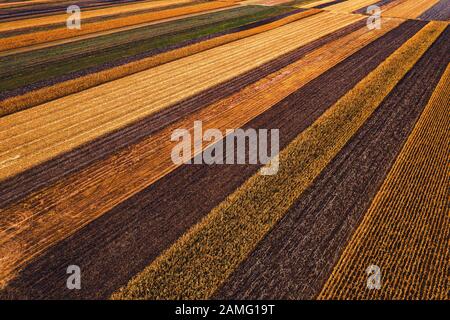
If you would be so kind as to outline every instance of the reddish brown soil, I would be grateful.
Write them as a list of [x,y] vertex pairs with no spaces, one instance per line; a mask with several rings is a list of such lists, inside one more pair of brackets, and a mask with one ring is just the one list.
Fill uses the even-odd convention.
[[[259,165],[184,165],[113,209],[49,250],[21,271],[19,275],[1,294],[4,298],[106,298],[152,261],[159,254],[247,179],[257,171]],[[364,48],[297,91],[248,124],[245,128],[280,128],[280,146],[284,147],[328,108],[410,37],[422,27],[423,23],[410,20]],[[72,263],[81,266],[83,281],[83,290],[67,290],[65,286],[67,277],[65,268]]]

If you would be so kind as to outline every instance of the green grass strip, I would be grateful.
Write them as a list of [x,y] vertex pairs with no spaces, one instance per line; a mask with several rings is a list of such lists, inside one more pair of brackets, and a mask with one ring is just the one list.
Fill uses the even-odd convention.
[[315,122],[280,152],[280,168],[277,174],[272,176],[254,175],[224,201],[210,212],[206,217],[191,229],[125,286],[112,295],[112,299],[207,299],[214,293],[233,271],[248,255],[260,241],[286,213],[291,206],[363,124],[394,87],[414,65],[444,30],[445,24],[431,22],[411,38],[329,109]]

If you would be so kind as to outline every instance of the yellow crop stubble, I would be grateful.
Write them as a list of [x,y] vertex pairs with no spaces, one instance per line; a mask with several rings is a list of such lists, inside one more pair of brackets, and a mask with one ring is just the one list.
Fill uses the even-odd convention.
[[[192,0],[163,0],[159,1],[154,1],[110,7],[98,9],[82,9],[81,14],[81,18],[84,19],[126,13],[148,9],[155,9],[159,7],[192,2]],[[65,23],[67,18],[69,17],[69,14],[58,14],[49,16],[34,18],[23,19],[0,23],[0,32],[9,31],[24,28],[41,26],[50,24]]]
[[[43,190],[4,210],[0,220],[0,255],[6,257],[0,267],[0,279],[9,279],[14,270],[19,269],[40,252],[65,237],[69,235],[176,168],[170,157],[173,144],[170,140],[171,133],[177,128],[189,128],[195,120],[202,120],[204,129],[215,128],[224,131],[228,128],[238,128],[266,110],[288,95],[369,43],[396,27],[402,21],[393,19],[387,22],[382,30],[370,31],[365,27],[315,50],[303,58],[247,87],[235,94],[205,108],[166,128],[130,149],[123,151],[104,161],[99,162],[69,179],[61,181],[50,187]],[[28,249],[18,251],[18,247]],[[268,90],[276,87],[276,91]],[[66,190],[79,190],[69,192]]]
[[[450,221],[448,192],[449,188],[448,178],[450,173],[448,163],[450,120],[450,64],[436,88],[429,102],[361,223],[340,258],[319,296],[322,299],[448,299],[449,287],[448,271],[450,262],[449,240],[450,236]],[[381,270],[381,290],[367,290],[366,285],[367,280],[366,267],[372,264],[378,265]]]
[[411,38],[321,116],[316,122],[303,132],[280,153],[280,169],[276,175],[270,176],[255,175],[251,178],[212,211],[124,287],[113,295],[113,299],[208,299],[258,243],[283,216],[294,202],[312,182],[372,113],[382,101],[445,29],[445,25],[431,22]]
[[260,33],[265,32],[315,14],[321,12],[318,10],[309,10],[282,19],[275,22],[248,30],[227,35],[208,40],[164,53],[99,72],[91,74],[30,92],[25,94],[0,101],[0,117],[32,107],[42,103],[84,90],[110,81],[116,80],[135,73],[142,71],[210,49]]
[[389,17],[408,18],[413,19],[419,17],[423,13],[434,5],[440,1],[438,0],[408,0],[401,3],[383,12],[383,15]]

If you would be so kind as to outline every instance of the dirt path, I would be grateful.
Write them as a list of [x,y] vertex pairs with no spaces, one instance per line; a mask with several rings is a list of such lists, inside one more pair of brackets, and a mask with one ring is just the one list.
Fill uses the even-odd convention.
[[[179,168],[94,221],[73,235],[51,248],[22,271],[17,279],[11,282],[4,295],[38,297],[67,297],[74,294],[80,297],[104,298],[126,282],[135,274],[141,270],[163,250],[247,179],[260,167],[253,165],[215,166],[199,165],[191,166],[187,165]],[[245,127],[252,128],[280,128],[281,147],[287,145],[296,135],[307,127],[325,110],[336,101],[421,27],[417,22],[407,22],[355,54],[329,71],[320,76],[261,115],[248,123]],[[65,266],[69,262],[79,264],[84,271],[84,290],[80,292],[68,292],[64,289],[65,281]],[[328,86],[323,84],[333,85],[335,90],[328,90]]]

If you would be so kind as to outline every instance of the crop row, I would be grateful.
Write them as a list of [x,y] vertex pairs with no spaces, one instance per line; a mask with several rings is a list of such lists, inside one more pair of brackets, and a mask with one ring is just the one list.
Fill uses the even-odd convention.
[[[258,243],[283,216],[292,204],[339,151],[378,106],[383,99],[414,64],[442,31],[442,27],[430,26],[417,34],[346,94],[287,146],[280,154],[281,168],[275,176],[253,176],[191,229],[124,288],[116,294],[113,298],[184,299],[204,299],[210,297],[232,272],[248,255]],[[378,94],[374,96],[375,90]]]
[[[146,9],[162,7],[180,3],[188,3],[193,1],[191,0],[162,0],[156,1],[144,2],[122,6],[92,10],[82,10],[82,21],[89,18],[112,15],[118,13],[122,14],[128,12],[140,11]],[[65,24],[68,16],[67,14],[58,14],[45,17],[32,18],[0,23],[0,33],[6,31],[38,26],[61,23]]]
[[218,37],[190,45],[174,50],[132,62],[109,69],[90,74],[84,76],[59,83],[18,96],[9,98],[0,102],[0,115],[5,115],[34,106],[58,98],[74,93],[114,80],[157,66],[213,48],[266,31],[270,30],[297,20],[317,13],[317,11],[311,10],[306,12],[293,15],[268,24],[247,30]]
[[196,13],[233,6],[234,2],[230,2],[212,1],[214,2],[203,3],[181,8],[162,10],[162,11],[139,14],[133,16],[104,21],[105,22],[96,22],[85,24],[80,30],[63,28],[20,35],[12,37],[0,39],[0,47],[2,51],[34,45],[52,41],[64,39],[123,27],[137,25],[137,24],[161,20]]
[[383,12],[383,15],[388,17],[411,18],[416,18],[440,1],[438,0],[408,0],[402,2],[395,6]]
[[[239,75],[313,40],[360,19],[359,17],[347,16],[337,19],[338,15],[330,13],[325,13],[312,16],[276,29],[206,51],[109,83],[38,106],[0,119],[1,126],[0,137],[5,143],[0,149],[0,156],[4,163],[0,170],[2,179],[13,175],[98,137],[137,121],[201,91]],[[221,64],[221,73],[216,72],[217,63]]]
[[[378,193],[372,203],[359,227],[344,251],[319,297],[325,299],[448,299],[448,263],[450,259],[450,252],[448,248],[448,240],[450,236],[450,220],[448,214],[448,132],[450,128],[450,116],[448,107],[450,103],[450,66],[447,69],[419,120]],[[381,290],[367,290],[365,286],[367,280],[366,267],[372,264],[379,265],[381,273]]]
[[[8,225],[15,225],[14,233],[9,233],[10,241],[27,243],[28,255],[32,256],[41,249],[47,247],[56,241],[61,240],[59,236],[74,232],[82,225],[101,215],[134,193],[138,192],[175,168],[170,159],[170,151],[172,144],[168,142],[171,131],[176,127],[191,127],[194,120],[203,119],[206,126],[220,128],[239,127],[318,75],[379,36],[397,24],[393,22],[385,30],[375,33],[368,32],[366,27],[315,51],[304,58],[266,77],[231,96],[207,107],[203,110],[143,141],[132,148],[98,162],[73,177],[44,190],[39,196],[35,195],[5,210],[7,219],[2,221],[2,230],[9,230]],[[83,198],[79,198],[78,192],[69,197],[64,190],[73,190],[74,186],[84,186],[83,190],[97,190],[93,194],[78,189],[83,194]],[[19,213],[31,206],[34,212],[25,219]],[[54,232],[52,228],[61,228],[61,224],[67,228],[67,233]],[[53,212],[59,212],[58,219],[47,211],[51,207]],[[276,87],[280,90],[274,95],[269,87]],[[16,255],[14,260],[23,264],[23,260]],[[33,216],[40,217],[39,228]],[[27,227],[29,222],[35,225],[32,230]],[[342,45],[351,42],[352,46],[348,48]],[[77,212],[84,212],[79,218]],[[59,198],[64,194],[64,202]],[[294,72],[302,69],[302,73]]]

